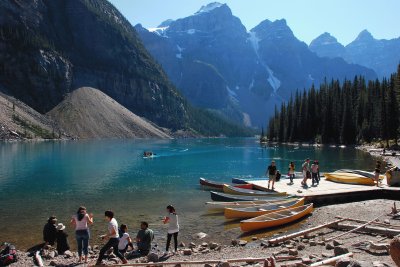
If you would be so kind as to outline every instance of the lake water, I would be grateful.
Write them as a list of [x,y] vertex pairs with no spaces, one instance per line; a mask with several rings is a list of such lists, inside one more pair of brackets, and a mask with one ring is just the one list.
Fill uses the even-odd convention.
[[[175,205],[180,216],[183,239],[190,239],[190,235],[199,232],[239,235],[237,224],[226,223],[221,215],[208,214],[203,203],[210,200],[209,193],[201,190],[198,183],[199,177],[228,182],[234,177],[259,177],[264,174],[266,166],[273,158],[277,163],[277,167],[285,172],[290,161],[294,161],[298,169],[305,157],[320,160],[321,171],[330,171],[341,168],[368,169],[374,166],[372,156],[352,148],[324,148],[280,146],[276,148],[261,148],[255,139],[190,139],[186,140],[114,140],[68,141],[21,143],[0,143],[0,242],[7,241],[16,243],[19,247],[26,248],[41,241],[42,228],[49,215],[55,214],[60,221],[67,225],[67,232],[73,235],[69,225],[70,218],[80,205],[85,205],[95,215],[95,223],[92,229],[93,238],[105,231],[106,225],[103,219],[104,210],[113,209],[120,223],[126,223],[135,233],[141,220],[147,220],[162,241],[166,231],[160,220],[165,214],[165,207],[169,204]],[[145,159],[141,156],[146,149],[152,151],[158,155],[151,159]],[[74,245],[73,238],[69,242]]]

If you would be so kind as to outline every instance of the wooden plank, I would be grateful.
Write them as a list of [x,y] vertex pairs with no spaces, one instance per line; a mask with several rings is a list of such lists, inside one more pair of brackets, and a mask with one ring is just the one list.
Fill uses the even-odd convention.
[[365,226],[360,228],[358,225],[349,225],[339,224],[337,225],[332,225],[331,228],[332,228],[340,230],[350,230],[354,232],[356,231],[359,232],[373,233],[376,234],[391,236],[395,236],[400,234],[400,229],[390,229],[381,227]]
[[345,233],[340,234],[336,236],[327,239],[324,241],[328,242],[330,241],[346,235],[353,232],[365,227],[366,226],[374,221],[375,221],[381,217],[385,215],[386,214],[382,214],[372,220],[367,222],[362,225],[355,228]]
[[311,228],[304,230],[280,237],[268,240],[267,243],[270,244],[277,244],[296,237],[309,233],[325,228],[329,227],[333,225],[337,224],[346,220],[347,219],[344,218],[334,221],[321,225]]
[[350,252],[350,253],[345,254],[334,257],[321,261],[311,264],[310,267],[313,267],[325,265],[332,265],[332,263],[335,263],[340,259],[347,257],[353,257],[353,253]]

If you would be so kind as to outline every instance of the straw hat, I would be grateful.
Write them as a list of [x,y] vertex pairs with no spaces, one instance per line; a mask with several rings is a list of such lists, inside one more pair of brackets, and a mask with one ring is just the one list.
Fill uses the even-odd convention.
[[63,230],[67,227],[61,223],[58,223],[57,227],[55,228],[58,230]]

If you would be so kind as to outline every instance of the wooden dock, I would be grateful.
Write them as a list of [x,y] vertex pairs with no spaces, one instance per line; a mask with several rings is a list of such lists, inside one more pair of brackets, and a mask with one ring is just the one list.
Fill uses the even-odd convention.
[[[311,184],[311,180],[308,180],[308,187],[304,187],[300,184],[302,179],[294,179],[294,184],[290,186],[288,178],[275,183],[275,190],[279,192],[287,192],[287,194],[305,198],[305,203],[313,203],[317,206],[327,205],[339,203],[343,203],[374,199],[385,199],[400,200],[400,187],[389,187],[386,183],[386,177],[383,181],[383,185],[378,187],[374,186],[355,185],[338,183],[326,180],[322,176],[319,185],[312,187]],[[247,182],[255,184],[260,188],[267,189],[268,181],[266,177],[266,180],[255,180],[257,181],[246,180]]]

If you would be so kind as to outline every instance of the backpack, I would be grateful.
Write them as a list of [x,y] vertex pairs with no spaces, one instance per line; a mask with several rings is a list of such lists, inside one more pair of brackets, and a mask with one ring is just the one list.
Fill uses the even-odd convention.
[[15,246],[11,244],[7,243],[3,243],[2,248],[4,245],[4,249],[0,251],[0,266],[7,266],[17,261],[17,254]]

